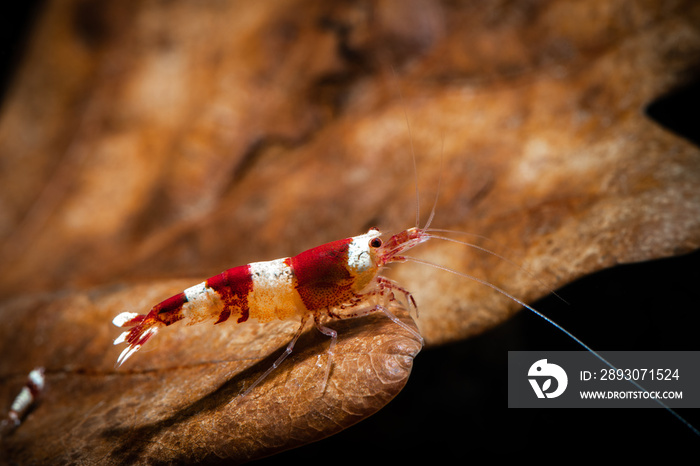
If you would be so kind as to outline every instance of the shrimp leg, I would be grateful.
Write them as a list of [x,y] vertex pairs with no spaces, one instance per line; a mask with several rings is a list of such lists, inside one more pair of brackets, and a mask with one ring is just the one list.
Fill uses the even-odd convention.
[[289,356],[292,352],[296,342],[302,334],[308,320],[308,316],[301,319],[299,327],[284,351],[266,371],[261,375],[238,397],[231,401],[232,402],[237,399],[243,399]]

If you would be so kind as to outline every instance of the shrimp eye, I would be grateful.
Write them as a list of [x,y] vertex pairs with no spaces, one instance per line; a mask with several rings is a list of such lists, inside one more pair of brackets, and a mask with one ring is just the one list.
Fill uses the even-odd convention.
[[374,238],[369,242],[369,246],[373,248],[378,248],[382,246],[382,240],[379,238]]

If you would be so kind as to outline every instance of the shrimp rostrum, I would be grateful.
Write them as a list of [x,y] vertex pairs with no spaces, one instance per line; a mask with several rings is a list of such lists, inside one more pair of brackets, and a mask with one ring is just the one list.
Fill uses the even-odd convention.
[[423,342],[419,333],[392,314],[388,307],[391,302],[396,301],[396,293],[403,297],[406,305],[417,309],[415,301],[409,292],[392,281],[380,275],[381,268],[389,263],[406,261],[403,252],[431,238],[423,229],[411,228],[393,236],[384,244],[379,230],[372,228],[365,234],[324,244],[291,257],[263,262],[258,262],[231,268],[157,304],[145,316],[125,311],[114,318],[113,323],[119,327],[133,327],[120,335],[113,344],[127,343],[126,347],[117,360],[117,367],[124,363],[161,329],[182,320],[189,324],[213,320],[215,325],[234,318],[238,324],[253,318],[261,323],[279,319],[300,318],[300,326],[282,354],[268,370],[245,391],[246,395],[291,353],[307,322],[312,319],[317,330],[331,338],[326,375],[327,380],[338,332],[322,324],[323,319],[343,319],[362,316],[374,312],[382,312],[394,322],[410,332]]

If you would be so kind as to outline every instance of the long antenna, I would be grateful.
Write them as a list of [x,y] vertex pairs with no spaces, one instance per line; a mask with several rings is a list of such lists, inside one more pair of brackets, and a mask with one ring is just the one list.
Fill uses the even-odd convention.
[[417,164],[411,127],[403,96],[396,71],[392,65],[391,70],[396,86],[398,92],[402,110],[403,112],[409,135],[409,141],[413,167],[414,183],[416,203],[416,218],[415,227],[419,229],[420,215],[420,198],[418,186]]
[[[406,260],[434,267],[469,279],[486,286],[498,292],[524,307],[543,319],[561,331],[593,355],[607,366],[616,371],[618,368],[608,361],[562,326],[531,306],[497,286],[477,277],[437,264],[410,256],[403,256]],[[656,403],[665,409],[692,431],[695,435],[700,436],[700,431],[662,401],[657,398],[652,398]],[[646,389],[634,380],[630,378],[629,382],[638,389],[646,393],[650,393]]]

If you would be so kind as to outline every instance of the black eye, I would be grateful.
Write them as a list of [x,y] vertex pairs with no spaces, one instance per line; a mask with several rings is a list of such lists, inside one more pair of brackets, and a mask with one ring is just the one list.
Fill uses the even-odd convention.
[[374,238],[369,242],[369,246],[373,248],[378,248],[382,246],[382,240],[379,238]]

